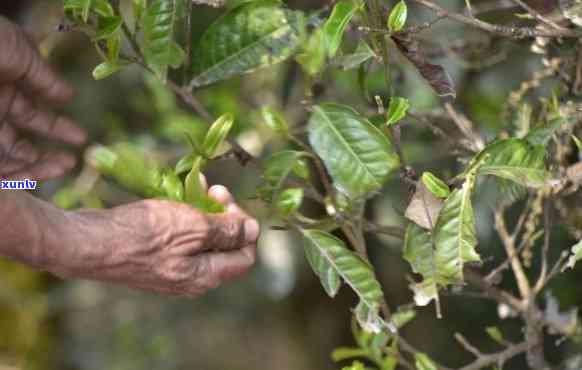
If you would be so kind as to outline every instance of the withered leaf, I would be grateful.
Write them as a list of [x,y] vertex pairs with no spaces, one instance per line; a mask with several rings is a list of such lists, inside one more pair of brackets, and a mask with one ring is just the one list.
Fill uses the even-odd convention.
[[433,229],[440,211],[443,206],[443,201],[435,196],[428,190],[423,182],[419,180],[416,190],[408,207],[405,213],[406,218],[420,226],[426,229]]
[[442,66],[430,63],[421,48],[418,42],[413,36],[405,34],[398,34],[391,37],[403,55],[414,65],[421,75],[430,85],[437,94],[442,97],[449,97],[453,99],[457,96],[452,79]]

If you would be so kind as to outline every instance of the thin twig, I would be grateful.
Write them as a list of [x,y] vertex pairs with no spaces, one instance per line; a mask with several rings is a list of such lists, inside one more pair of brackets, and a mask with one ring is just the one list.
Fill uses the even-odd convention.
[[538,37],[547,37],[551,38],[562,37],[572,37],[577,38],[581,37],[581,33],[570,30],[544,30],[528,27],[510,27],[492,24],[476,18],[473,18],[457,13],[450,12],[429,0],[412,0],[417,3],[436,12],[440,16],[444,16],[457,21],[493,34],[519,39]]

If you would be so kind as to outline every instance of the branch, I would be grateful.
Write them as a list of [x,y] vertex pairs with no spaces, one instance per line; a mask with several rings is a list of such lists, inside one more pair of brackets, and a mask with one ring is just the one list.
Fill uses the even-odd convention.
[[483,21],[476,18],[468,17],[458,13],[452,13],[429,0],[412,0],[417,3],[436,12],[437,16],[443,16],[468,25],[496,35],[518,39],[541,37],[555,38],[560,37],[569,37],[578,38],[582,36],[579,32],[566,29],[562,30],[545,30],[528,27],[510,27],[492,24]]
[[527,351],[530,347],[529,343],[523,342],[519,344],[513,345],[509,347],[503,351],[491,354],[482,354],[480,353],[476,360],[472,363],[463,367],[458,370],[480,370],[489,365],[502,364],[508,360],[514,357]]

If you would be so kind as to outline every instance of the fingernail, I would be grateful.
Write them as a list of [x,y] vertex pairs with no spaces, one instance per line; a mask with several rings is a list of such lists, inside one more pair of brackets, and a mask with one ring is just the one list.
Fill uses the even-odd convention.
[[247,244],[255,244],[259,236],[260,231],[260,227],[258,222],[257,221],[253,219],[248,219],[250,220],[245,221],[244,227],[245,231],[245,237]]

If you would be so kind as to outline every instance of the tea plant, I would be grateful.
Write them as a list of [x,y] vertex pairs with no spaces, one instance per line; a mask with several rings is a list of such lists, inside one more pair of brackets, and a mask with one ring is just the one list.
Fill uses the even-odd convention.
[[[525,11],[529,22],[500,25],[481,20],[468,0],[466,13],[448,11],[430,0],[402,0],[390,7],[381,0],[340,0],[312,13],[292,9],[278,0],[236,1],[138,0],[127,2],[108,0],[64,0],[67,28],[86,33],[103,59],[93,72],[95,79],[104,79],[131,66],[139,66],[176,95],[194,114],[211,124],[207,132],[185,135],[191,152],[169,168],[128,142],[91,150],[89,163],[136,195],[182,201],[207,212],[222,212],[221,206],[206,196],[200,176],[207,164],[218,157],[235,156],[242,166],[258,166],[264,180],[256,195],[271,207],[285,229],[303,236],[305,256],[329,297],[334,297],[345,283],[358,297],[352,325],[356,346],[336,349],[333,360],[358,359],[348,369],[450,369],[414,347],[401,334],[401,328],[416,317],[412,308],[393,310],[367,254],[366,233],[402,238],[402,257],[409,263],[415,277],[410,286],[415,306],[435,305],[436,318],[443,319],[440,297],[443,292],[475,292],[496,303],[505,314],[521,319],[523,335],[519,342],[509,342],[495,326],[485,330],[503,348],[497,353],[483,353],[458,333],[454,338],[476,359],[460,369],[500,368],[514,356],[525,355],[530,369],[552,369],[544,354],[544,336],[547,331],[577,344],[582,340],[582,330],[575,314],[560,312],[552,295],[542,296],[550,280],[574,267],[582,255],[580,109],[576,101],[582,82],[579,75],[581,60],[579,17],[575,3],[546,16],[519,0],[514,2]],[[506,124],[490,137],[455,106],[456,87],[442,65],[434,64],[419,37],[446,18],[494,37],[530,43],[544,66],[510,95],[505,107]],[[261,73],[262,68],[286,61],[300,65],[305,87],[301,102],[304,118],[292,123],[275,107],[261,108],[262,121],[280,138],[288,141],[288,148],[263,160],[250,154],[230,134],[236,119],[229,111],[216,120],[195,96],[204,87],[242,74]],[[500,193],[494,208],[495,227],[507,257],[485,270],[478,240],[473,199],[487,179]],[[435,145],[445,145],[450,156],[458,160],[444,175],[413,169],[405,155],[403,133],[414,125],[434,133]],[[393,179],[411,191],[405,214],[407,227],[381,225],[366,217],[366,206]],[[395,94],[394,72],[403,62],[412,66],[439,99],[439,108],[427,114],[415,110],[415,102]],[[316,91],[327,82],[323,75],[334,69],[353,70],[358,77],[365,102],[328,102]],[[192,13],[198,4],[224,7],[224,13],[204,33],[200,40],[192,41]],[[388,94],[371,96],[366,87],[366,77],[380,65]],[[557,223],[566,226],[575,245],[550,245],[550,232]],[[436,17],[426,23],[410,24],[411,4],[433,11]],[[527,99],[547,79],[555,79],[559,86],[542,100]],[[302,212],[306,201],[321,205],[324,214],[317,219]],[[498,285],[505,270],[511,271],[517,294]],[[68,206],[89,201],[91,192],[85,188]],[[551,259],[550,249],[560,249],[558,260]],[[531,264],[534,257],[541,260],[539,268]],[[508,215],[518,215],[508,223]]]

